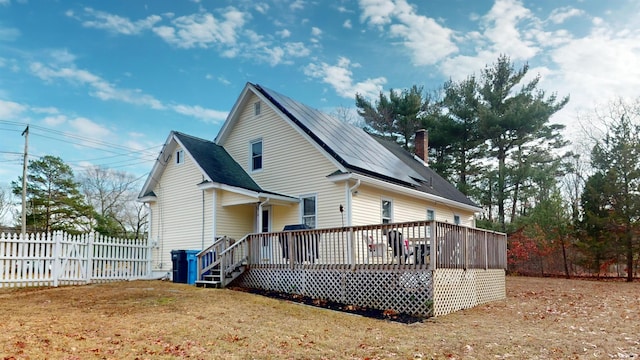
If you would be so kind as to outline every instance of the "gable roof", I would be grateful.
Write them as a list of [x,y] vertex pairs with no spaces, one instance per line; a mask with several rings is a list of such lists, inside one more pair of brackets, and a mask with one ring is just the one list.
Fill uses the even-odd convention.
[[211,141],[206,140],[178,132],[174,132],[176,138],[186,151],[190,154],[194,161],[202,170],[209,181],[222,184],[238,187],[257,192],[264,192],[260,187],[228,153],[223,147],[216,144]]
[[232,109],[215,140],[216,144],[222,146],[230,134],[234,124],[249,99],[249,94],[253,93],[265,102],[278,113],[293,124],[297,130],[311,141],[330,159],[334,161],[339,170],[328,176],[352,173],[383,181],[384,183],[403,187],[424,194],[429,198],[441,199],[474,211],[480,211],[480,208],[451,184],[400,146],[391,142],[381,140],[369,134],[362,129],[339,120],[325,113],[258,84],[247,83]]
[[403,148],[396,143],[369,134],[362,129],[339,120],[329,115],[262,86],[255,84],[256,88],[295,123],[306,131],[316,141],[348,169],[355,172],[380,178],[393,182],[401,182],[406,186],[439,197],[451,200],[474,207],[478,206],[450,183]]
[[281,200],[297,202],[297,198],[264,190],[254,181],[223,147],[211,141],[199,138],[176,131],[171,131],[156,162],[139,195],[140,201],[151,200],[157,196],[152,191],[165,168],[168,160],[163,158],[161,154],[173,152],[176,144],[180,145],[191,158],[205,177],[205,181],[199,185],[212,183],[224,185],[233,188],[247,190],[257,196],[275,196]]
[[381,176],[392,182],[402,182],[415,186],[419,185],[416,180],[422,178],[417,172],[388,151],[362,129],[339,120],[325,113],[301,103],[277,92],[259,85],[254,85],[256,89],[270,101],[333,157],[344,166],[349,169],[375,176]]

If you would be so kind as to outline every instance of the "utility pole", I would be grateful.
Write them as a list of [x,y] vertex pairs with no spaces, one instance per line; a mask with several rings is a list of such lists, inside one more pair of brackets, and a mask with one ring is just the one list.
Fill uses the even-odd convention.
[[23,239],[26,239],[26,204],[27,170],[28,146],[28,141],[29,125],[28,125],[21,135],[25,137],[24,155],[23,162],[22,187],[22,200],[21,223],[21,234]]

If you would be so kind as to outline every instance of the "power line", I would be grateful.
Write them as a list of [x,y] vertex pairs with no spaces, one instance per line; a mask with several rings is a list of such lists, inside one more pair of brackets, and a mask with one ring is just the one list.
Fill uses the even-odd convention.
[[[122,167],[131,166],[151,161],[156,157],[157,153],[148,151],[155,148],[159,148],[163,145],[157,145],[142,149],[135,149],[117,144],[115,144],[100,140],[70,133],[47,128],[42,126],[34,125],[29,125],[31,129],[30,134],[38,137],[45,138],[57,141],[62,141],[68,144],[89,148],[114,154],[110,156],[96,158],[64,161],[70,163],[89,162],[125,156],[130,157],[130,159],[104,164],[100,164],[97,166],[106,166],[112,164],[118,164],[128,161],[137,161],[130,164],[124,164],[117,167]],[[25,124],[20,122],[4,120],[0,120],[1,123],[18,126],[25,126]],[[139,157],[134,155],[142,155],[150,158],[149,160],[139,161]],[[41,131],[34,132],[33,129],[46,131],[46,135],[39,132]],[[42,158],[44,155],[31,155],[36,158]],[[18,132],[20,130],[7,129],[3,129],[9,131],[14,131]],[[69,139],[79,140],[81,142],[75,141],[70,141]],[[15,154],[22,154],[15,152],[5,152]],[[58,135],[60,136],[51,136],[51,134]],[[112,150],[118,149],[122,151]]]

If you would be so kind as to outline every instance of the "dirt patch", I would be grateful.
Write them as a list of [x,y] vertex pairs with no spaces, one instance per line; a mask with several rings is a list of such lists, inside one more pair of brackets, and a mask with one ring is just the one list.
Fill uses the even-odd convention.
[[406,324],[410,324],[423,321],[427,318],[414,316],[407,314],[398,312],[391,309],[386,310],[382,310],[366,307],[340,303],[332,301],[315,299],[310,297],[296,294],[291,294],[259,289],[248,289],[233,287],[232,290],[247,292],[264,296],[276,299],[284,300],[311,306],[363,316],[375,319],[392,321]]
[[638,358],[640,351],[640,283],[605,282],[541,278],[507,277],[507,299],[411,324],[368,318],[239,291],[199,288],[189,285],[157,281],[142,281],[53,288],[0,289],[0,359],[170,359],[181,358],[204,359],[220,358],[229,359],[528,359],[623,359]]

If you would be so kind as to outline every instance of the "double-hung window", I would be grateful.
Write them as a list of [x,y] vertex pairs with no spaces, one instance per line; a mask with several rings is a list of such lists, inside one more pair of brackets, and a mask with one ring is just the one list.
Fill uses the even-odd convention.
[[250,146],[250,150],[251,156],[250,165],[251,171],[260,171],[263,167],[263,144],[262,139],[251,141]]
[[311,228],[316,228],[317,220],[317,206],[316,195],[309,195],[301,197],[302,207],[302,212],[301,216],[302,218],[302,222]]
[[382,222],[383,224],[387,224],[393,222],[392,213],[392,200],[388,199],[382,199],[381,206],[381,214]]

